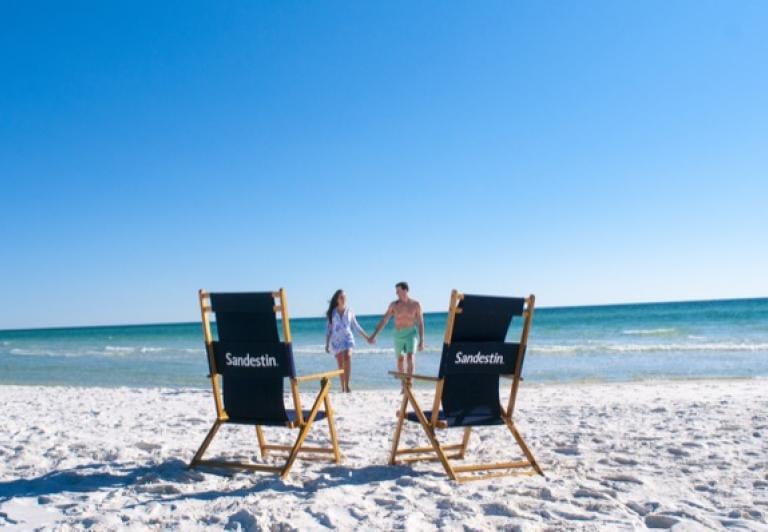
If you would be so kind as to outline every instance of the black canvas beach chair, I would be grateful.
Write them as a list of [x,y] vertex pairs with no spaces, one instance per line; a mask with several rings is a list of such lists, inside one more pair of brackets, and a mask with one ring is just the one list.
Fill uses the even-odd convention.
[[[296,375],[292,350],[290,325],[285,291],[281,289],[277,292],[251,293],[215,293],[199,292],[204,337],[216,410],[216,420],[190,463],[190,467],[206,466],[239,468],[278,473],[282,479],[286,477],[299,453],[320,453],[340,463],[341,458],[329,394],[331,384],[330,379],[344,372],[340,370],[298,377]],[[227,423],[254,425],[261,455],[264,459],[269,452],[288,453],[283,465],[276,465],[207,460],[201,459],[221,425]],[[303,446],[314,421],[327,418],[331,448]],[[266,444],[263,430],[265,426],[299,430],[293,446]],[[310,410],[302,410],[298,384],[313,380],[320,381],[320,390]],[[290,381],[293,409],[286,409],[284,401],[284,382],[286,378]],[[211,328],[211,313],[215,314],[218,339],[214,340]],[[283,341],[279,339],[277,317],[278,311],[282,317]]]
[[[448,318],[438,378],[397,372],[389,372],[403,383],[403,395],[391,449],[390,464],[423,460],[440,460],[449,478],[460,482],[523,473],[544,475],[531,452],[514,424],[513,416],[527,341],[533,315],[535,298],[532,294],[527,298],[515,298],[466,295],[452,290]],[[472,427],[494,425],[505,426],[511,433],[524,455],[525,460],[469,465],[453,465],[450,460],[463,459],[470,439]],[[421,424],[431,446],[399,449],[399,442],[402,430],[406,421]],[[423,410],[416,399],[411,386],[413,379],[434,382],[436,386],[432,410]],[[437,436],[437,429],[464,428],[461,444],[442,445]],[[521,337],[518,343],[506,343],[505,339],[513,317],[521,317],[523,321]],[[500,376],[511,379],[511,390],[506,406],[502,406],[499,391]]]

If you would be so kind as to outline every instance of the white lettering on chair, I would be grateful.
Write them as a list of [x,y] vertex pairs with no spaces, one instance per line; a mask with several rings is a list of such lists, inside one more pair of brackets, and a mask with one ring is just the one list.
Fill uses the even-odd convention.
[[226,365],[234,367],[252,367],[256,368],[273,367],[279,366],[275,357],[267,354],[263,354],[259,356],[251,356],[248,352],[243,356],[233,356],[229,351],[225,355]]
[[455,359],[455,364],[460,365],[466,365],[470,364],[475,365],[504,365],[504,357],[497,352],[485,354],[479,351],[475,354],[465,354],[461,351],[457,351]]

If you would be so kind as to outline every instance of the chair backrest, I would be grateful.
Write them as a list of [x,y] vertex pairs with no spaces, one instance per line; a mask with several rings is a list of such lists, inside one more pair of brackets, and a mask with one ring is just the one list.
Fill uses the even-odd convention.
[[[275,294],[271,292],[256,293],[209,293],[210,307],[215,316],[218,339],[212,342],[213,357],[209,356],[211,374],[222,374],[224,409],[231,420],[250,420],[264,422],[288,422],[288,417],[285,408],[283,394],[285,377],[296,377],[291,342],[281,342],[278,332],[276,312],[282,308],[275,305]],[[283,321],[288,319],[283,311]]]
[[[495,297],[453,293],[445,341],[440,364],[439,377],[444,379],[442,398],[442,407],[447,417],[461,417],[472,412],[482,411],[491,417],[502,416],[499,392],[499,376],[503,374],[514,374],[520,370],[522,363],[518,358],[524,356],[525,346],[521,351],[519,343],[504,342],[513,318],[523,316],[526,302],[525,298]],[[523,335],[527,336],[526,327],[530,321],[526,321]]]

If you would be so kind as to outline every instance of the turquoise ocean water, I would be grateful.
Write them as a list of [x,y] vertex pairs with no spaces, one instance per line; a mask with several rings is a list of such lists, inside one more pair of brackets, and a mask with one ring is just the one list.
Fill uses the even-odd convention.
[[[739,300],[536,309],[523,375],[529,382],[612,381],[676,378],[739,378],[768,375],[768,299]],[[200,387],[209,385],[200,323],[0,331],[0,384],[23,384],[106,386],[145,386]],[[353,356],[352,388],[359,389],[394,387],[395,381],[385,373],[394,367],[390,324],[372,347],[360,338]],[[297,370],[302,374],[335,368],[334,358],[323,351],[325,323],[322,318],[291,319]],[[445,312],[425,315],[427,350],[417,354],[417,372],[436,375],[446,318]],[[360,324],[370,333],[378,320],[378,316],[360,316]],[[510,339],[520,332],[513,326]]]

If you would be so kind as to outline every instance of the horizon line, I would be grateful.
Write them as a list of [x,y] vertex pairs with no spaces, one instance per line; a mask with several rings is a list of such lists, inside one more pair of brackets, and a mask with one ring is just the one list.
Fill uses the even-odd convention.
[[[768,296],[757,296],[755,297],[744,297],[709,299],[676,300],[660,301],[643,301],[599,304],[546,306],[536,307],[536,310],[555,310],[585,308],[598,308],[640,305],[661,305],[695,303],[707,303],[741,301],[750,301],[768,299]],[[81,325],[62,325],[0,329],[0,333],[56,330],[134,327],[199,324],[199,321],[180,321],[178,322],[154,322],[111,324]],[[322,316],[297,316],[289,319],[293,320],[301,320],[322,319]],[[447,313],[447,310],[429,310],[422,314],[436,314]],[[357,314],[358,317],[370,317],[381,316],[381,314]]]

